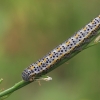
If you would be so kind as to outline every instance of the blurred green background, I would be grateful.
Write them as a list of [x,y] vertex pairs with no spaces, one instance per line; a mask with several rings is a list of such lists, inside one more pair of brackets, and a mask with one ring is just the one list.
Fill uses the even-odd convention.
[[[24,68],[25,68],[37,60],[42,57],[55,47],[64,41],[89,22],[94,18],[100,14],[100,0],[44,0],[15,0],[17,1],[11,0],[1,0],[0,3],[0,77],[4,79],[3,83],[1,85],[0,83],[0,88],[2,88],[6,89],[12,86],[16,83],[22,80],[21,75],[22,72]],[[51,72],[48,75],[54,79],[50,82],[46,82],[42,81],[41,86],[39,86],[38,82],[35,82],[28,85],[13,93],[7,100],[100,100],[100,44],[83,51],[67,62]]]

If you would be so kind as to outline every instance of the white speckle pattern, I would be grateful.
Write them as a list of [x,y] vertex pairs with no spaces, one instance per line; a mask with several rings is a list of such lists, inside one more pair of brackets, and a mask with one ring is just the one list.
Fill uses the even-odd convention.
[[36,62],[32,64],[22,72],[22,76],[23,80],[28,81],[33,81],[34,79],[47,73],[49,70],[54,69],[55,65],[64,60],[65,59],[69,59],[73,53],[78,52],[76,51],[82,50],[82,47],[88,44],[93,38],[93,37],[97,35],[97,32],[100,28],[100,15],[94,19],[88,24],[83,28],[76,33],[71,37],[63,43],[58,46],[54,49],[41,59]]

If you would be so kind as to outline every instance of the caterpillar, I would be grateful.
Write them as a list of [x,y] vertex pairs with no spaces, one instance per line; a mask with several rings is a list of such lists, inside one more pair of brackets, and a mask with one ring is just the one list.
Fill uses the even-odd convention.
[[43,75],[44,75],[57,67],[57,66],[62,64],[78,53],[84,48],[82,47],[86,47],[93,39],[98,33],[97,31],[100,29],[100,15],[94,19],[88,24],[83,28],[77,32],[71,37],[65,41],[65,42],[61,44],[51,51],[45,56],[34,63],[33,63],[22,72],[22,77],[24,81],[32,81],[37,78]]

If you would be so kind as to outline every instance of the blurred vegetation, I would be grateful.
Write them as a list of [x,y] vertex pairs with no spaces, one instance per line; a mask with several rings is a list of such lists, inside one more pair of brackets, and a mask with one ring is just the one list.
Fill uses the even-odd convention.
[[[10,87],[14,84],[21,80],[21,74],[24,68],[25,68],[43,56],[55,47],[64,41],[89,22],[98,15],[100,14],[99,10],[100,6],[100,1],[98,0],[84,0],[83,1],[77,0],[74,1],[70,0],[53,0],[49,1],[45,0],[15,0],[17,1],[11,0],[4,0],[0,1],[0,67],[0,77],[4,79],[3,84],[0,84],[0,88],[6,88]],[[58,68],[47,74],[53,78],[53,80],[49,82],[41,82],[42,86],[39,86],[37,82],[31,84],[13,93],[7,100],[12,100],[10,99],[19,100],[34,100],[32,99],[39,100],[75,100],[99,100],[100,98],[100,77],[99,79],[100,73],[100,51],[100,45],[97,45],[93,47],[88,49],[87,49],[76,56],[69,61]]]

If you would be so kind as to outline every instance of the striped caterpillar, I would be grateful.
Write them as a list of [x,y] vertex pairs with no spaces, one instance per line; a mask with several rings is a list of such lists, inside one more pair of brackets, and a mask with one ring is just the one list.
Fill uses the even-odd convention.
[[41,76],[47,74],[45,73],[49,72],[54,69],[59,65],[63,64],[64,62],[68,60],[75,55],[80,52],[83,48],[84,47],[86,47],[92,40],[97,34],[99,32],[97,32],[100,28],[100,15],[94,19],[88,24],[83,28],[77,32],[71,37],[63,43],[61,44],[51,51],[45,56],[34,63],[32,64],[28,67],[22,72],[22,76],[23,80],[28,81],[32,81],[37,78]]

